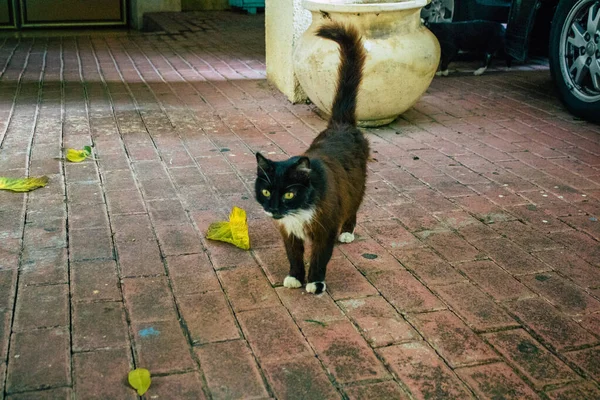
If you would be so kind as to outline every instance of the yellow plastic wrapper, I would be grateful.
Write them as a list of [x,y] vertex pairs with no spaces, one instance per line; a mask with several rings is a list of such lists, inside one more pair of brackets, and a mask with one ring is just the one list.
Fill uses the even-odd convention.
[[230,214],[228,222],[217,222],[210,225],[206,236],[208,239],[230,243],[245,250],[250,249],[250,243],[247,220],[246,212],[242,209],[234,206]]

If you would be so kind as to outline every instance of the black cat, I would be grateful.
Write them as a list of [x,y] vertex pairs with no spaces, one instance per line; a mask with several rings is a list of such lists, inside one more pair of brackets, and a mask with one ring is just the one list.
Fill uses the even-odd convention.
[[[484,59],[482,65],[474,72],[474,76],[483,74],[490,64],[493,57],[500,51],[504,52],[505,36],[505,29],[502,24],[495,21],[473,20],[471,21],[466,21],[446,23],[427,23],[426,25],[437,38],[441,47],[441,68],[437,75],[442,75],[447,76],[449,73],[448,66],[453,61],[460,51],[475,52],[484,54]],[[507,55],[506,60],[507,66],[510,67],[511,59]]]
[[356,101],[364,64],[365,54],[361,40],[355,28],[336,23],[329,23],[318,29],[317,36],[338,42],[341,58],[336,92],[332,107],[332,112],[327,128],[318,135],[304,154],[281,162],[272,161],[257,153],[257,179],[255,184],[256,198],[267,214],[273,217],[279,225],[290,264],[290,272],[282,284],[290,289],[300,287],[305,283],[304,242],[310,240],[312,248],[306,291],[317,294],[325,290],[326,267],[331,257],[336,238],[341,242],[353,242],[357,211],[362,201],[365,189],[369,145],[367,140],[356,126]]

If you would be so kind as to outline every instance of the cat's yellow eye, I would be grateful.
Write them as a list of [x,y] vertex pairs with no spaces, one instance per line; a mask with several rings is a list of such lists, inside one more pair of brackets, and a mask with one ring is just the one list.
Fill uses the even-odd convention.
[[268,197],[270,197],[271,194],[269,190],[263,189],[262,192],[263,196]]
[[284,194],[284,199],[289,200],[293,198],[294,197],[294,193],[292,192],[288,192]]

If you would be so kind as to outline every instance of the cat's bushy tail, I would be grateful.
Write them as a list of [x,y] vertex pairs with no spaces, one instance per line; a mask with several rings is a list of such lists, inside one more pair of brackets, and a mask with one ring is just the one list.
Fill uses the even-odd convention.
[[340,55],[341,61],[338,70],[338,79],[336,92],[332,107],[332,112],[329,124],[348,124],[356,126],[356,108],[358,89],[362,79],[362,73],[366,55],[358,31],[354,27],[335,22],[331,22],[320,27],[317,32],[317,36],[335,41],[340,46]]

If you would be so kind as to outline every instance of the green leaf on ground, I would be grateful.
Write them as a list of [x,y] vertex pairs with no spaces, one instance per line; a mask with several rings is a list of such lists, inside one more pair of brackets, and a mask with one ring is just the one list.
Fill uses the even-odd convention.
[[150,373],[147,369],[141,368],[137,368],[137,369],[130,371],[128,377],[128,381],[131,386],[136,389],[139,396],[144,395],[149,388],[151,384],[151,380]]
[[0,189],[5,190],[10,190],[16,192],[27,192],[47,185],[49,179],[46,175],[41,177],[17,178],[0,177]]

